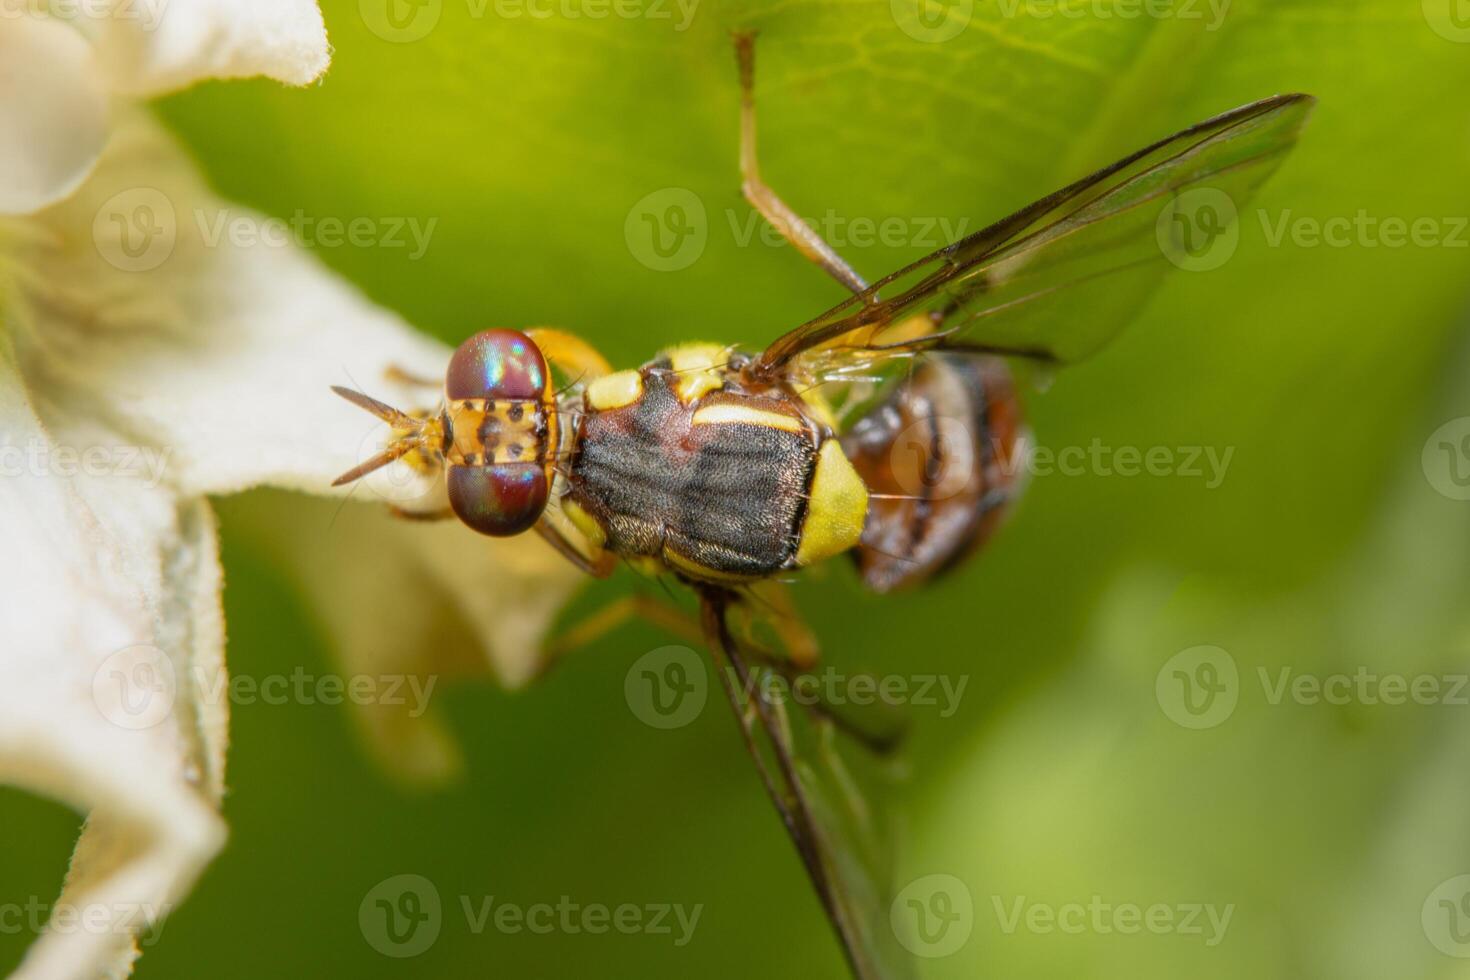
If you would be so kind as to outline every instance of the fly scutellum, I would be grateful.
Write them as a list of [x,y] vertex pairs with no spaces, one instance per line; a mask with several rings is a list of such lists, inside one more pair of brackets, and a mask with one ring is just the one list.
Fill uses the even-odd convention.
[[[704,342],[667,349],[638,369],[617,371],[580,338],[558,330],[486,330],[466,340],[450,359],[438,408],[407,414],[345,388],[337,392],[390,424],[395,435],[383,452],[339,478],[347,483],[398,459],[445,475],[449,509],[444,514],[495,537],[534,531],[589,575],[605,578],[619,561],[690,585],[702,605],[698,624],[662,604],[628,600],[594,627],[602,631],[634,611],[704,637],[767,792],[792,838],[856,977],[908,976],[913,968],[890,929],[878,828],[835,752],[832,733],[841,729],[879,752],[891,741],[824,708],[788,712],[784,703],[752,695],[769,676],[811,670],[819,654],[781,585],[796,570],[846,553],[866,586],[880,593],[922,584],[964,560],[986,540],[1016,495],[1023,418],[1006,358],[1060,365],[1089,356],[1133,319],[1169,265],[1164,212],[1188,192],[1209,189],[1242,204],[1292,147],[1315,101],[1307,95],[1280,95],[1234,109],[1156,143],[870,285],[761,180],[756,159],[752,36],[736,36],[741,86],[740,164],[744,197],[795,247],[853,293],[847,300],[753,353]],[[777,643],[759,646],[751,625],[759,620]]]

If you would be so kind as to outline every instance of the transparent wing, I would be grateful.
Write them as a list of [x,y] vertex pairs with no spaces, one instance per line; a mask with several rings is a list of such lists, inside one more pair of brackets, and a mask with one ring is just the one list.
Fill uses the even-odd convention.
[[1213,249],[1240,207],[1292,147],[1316,100],[1307,95],[1277,96],[1232,110],[1160,141],[876,282],[873,286],[774,341],[751,367],[751,377],[775,379],[787,372],[818,379],[849,361],[874,361],[863,352],[889,352],[960,343],[999,353],[1062,362],[1080,360],[1103,346],[1134,317],[1168,268],[1202,262],[1202,246]]
[[704,596],[704,624],[722,684],[739,722],[746,744],[767,791],[802,860],[856,980],[915,980],[917,971],[913,956],[902,946],[890,922],[893,835],[883,797],[902,761],[896,754],[882,757],[859,747],[842,730],[843,720],[759,693],[779,690],[788,675],[767,664],[748,659],[729,633],[722,599]]

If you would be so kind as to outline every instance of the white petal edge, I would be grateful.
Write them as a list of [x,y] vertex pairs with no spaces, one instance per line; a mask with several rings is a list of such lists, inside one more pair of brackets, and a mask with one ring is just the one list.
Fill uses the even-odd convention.
[[182,88],[204,79],[266,76],[291,85],[306,85],[324,74],[331,57],[323,18],[315,0],[112,0],[96,34],[99,56],[115,90],[129,95],[153,96]]
[[[224,629],[218,613],[219,572],[213,522],[203,501],[176,511],[171,495],[126,478],[70,479],[39,471],[7,475],[0,483],[0,531],[9,552],[27,559],[0,563],[0,590],[7,595],[0,617],[0,780],[61,801],[89,816],[57,905],[100,914],[100,926],[48,925],[15,974],[24,980],[126,975],[136,955],[135,935],[153,915],[166,915],[224,841],[224,828],[215,810],[222,790],[224,707],[201,704],[186,682],[175,687],[157,720],[144,728],[118,724],[119,717],[96,692],[117,652],[143,646],[166,652],[172,672],[186,680],[220,667]],[[8,349],[0,342],[0,432],[7,447],[57,443],[30,406]]]
[[[227,493],[262,484],[328,494],[332,479],[382,446],[383,425],[329,391],[333,383],[358,388],[406,408],[432,407],[438,392],[392,384],[384,379],[390,364],[429,378],[441,377],[449,352],[361,295],[263,217],[247,208],[231,206],[208,191],[184,153],[148,114],[133,110],[120,119],[97,173],[71,198],[29,219],[11,253],[17,268],[18,347],[27,378],[44,377],[48,390],[59,403],[95,405],[110,427],[153,453],[149,469],[184,495]],[[394,467],[355,490],[358,499],[389,499],[412,509],[433,484],[413,479],[408,467]]]
[[[256,491],[222,502],[223,517],[235,533],[285,569],[310,606],[345,675],[409,675],[441,692],[452,677],[489,671],[504,686],[516,689],[532,679],[542,665],[544,644],[554,618],[576,591],[590,580],[533,534],[511,539],[488,539],[452,521],[429,525],[392,518],[382,507],[308,500],[272,491]],[[431,696],[425,712],[412,703],[363,705],[354,714],[369,749],[402,782],[424,787],[441,785],[459,773],[461,762],[457,745],[440,720]]]
[[59,21],[41,16],[17,16],[0,14],[0,175],[0,214],[27,214],[67,196],[83,181],[103,150],[107,136],[108,99],[105,86],[95,63],[91,47],[78,31]]

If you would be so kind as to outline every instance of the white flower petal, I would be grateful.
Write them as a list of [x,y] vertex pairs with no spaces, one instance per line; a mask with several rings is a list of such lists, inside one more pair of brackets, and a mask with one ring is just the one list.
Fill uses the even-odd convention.
[[115,89],[128,94],[151,96],[187,86],[205,78],[234,78],[264,75],[289,84],[304,85],[318,78],[328,67],[330,50],[321,13],[315,0],[111,0],[109,16],[103,20],[96,37],[100,57]]
[[101,153],[107,137],[107,94],[89,44],[77,31],[54,19],[34,16],[0,16],[0,175],[0,214],[25,214],[39,209],[71,193],[85,177]]
[[[316,610],[346,675],[408,675],[441,690],[446,677],[483,672],[487,665],[502,684],[517,688],[536,674],[551,620],[587,578],[533,534],[511,539],[488,539],[451,520],[430,525],[391,518],[382,508],[301,499],[257,491],[223,503],[226,521],[284,565]],[[459,771],[459,751],[432,711],[409,700],[408,704],[364,706],[357,716],[369,745],[389,769],[407,782],[439,784]]]
[[55,917],[16,975],[41,978],[124,975],[135,955],[134,936],[178,900],[223,841],[223,827],[215,811],[222,792],[223,708],[202,704],[191,679],[218,669],[224,639],[217,603],[219,573],[212,518],[203,502],[176,508],[169,493],[126,476],[59,476],[57,448],[91,441],[92,433],[43,424],[27,399],[8,349],[0,352],[0,437],[5,473],[0,482],[0,540],[23,561],[0,562],[0,677],[0,780],[55,798],[90,815],[58,905],[87,911],[87,927]]
[[[150,118],[126,117],[96,174],[75,196],[14,230],[18,293],[13,312],[23,370],[57,405],[86,405],[107,428],[140,447],[143,474],[187,495],[228,493],[263,484],[324,494],[334,477],[382,447],[383,425],[328,391],[333,383],[357,386],[404,407],[431,407],[438,392],[383,381],[389,364],[428,377],[440,377],[449,352],[367,301],[292,242],[235,244],[226,226],[258,233],[262,218],[246,209],[231,209],[206,190],[180,150]],[[345,664],[353,672],[443,672],[441,650],[457,650],[462,670],[489,665],[503,683],[521,684],[535,671],[546,627],[583,576],[534,535],[506,543],[486,539],[452,522],[432,526],[388,519],[384,499],[423,511],[444,505],[442,481],[426,480],[397,464],[357,487],[356,497],[375,507],[296,504],[278,520],[305,552],[303,585],[339,638]],[[453,748],[430,719],[405,719],[400,712],[367,712],[363,724],[400,771],[420,780],[440,779],[454,767]],[[459,619],[454,644],[432,642],[434,623]]]
[[134,114],[121,121],[97,173],[72,198],[34,217],[23,231],[28,239],[13,250],[20,279],[17,309],[23,370],[28,377],[42,377],[57,401],[94,405],[113,429],[167,457],[167,481],[185,494],[225,493],[264,483],[322,494],[334,478],[379,446],[383,429],[372,417],[334,396],[330,384],[359,387],[409,408],[431,406],[436,392],[409,391],[382,380],[390,364],[430,377],[442,377],[448,349],[413,332],[401,319],[373,305],[291,241],[284,228],[245,208],[232,208],[207,190],[176,143],[149,117]]

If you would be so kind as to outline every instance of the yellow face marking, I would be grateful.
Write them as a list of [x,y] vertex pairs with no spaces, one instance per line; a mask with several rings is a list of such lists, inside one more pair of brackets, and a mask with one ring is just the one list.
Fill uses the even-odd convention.
[[724,380],[719,370],[729,358],[725,347],[710,343],[691,343],[670,348],[663,353],[670,361],[672,371],[676,374],[675,393],[684,404],[691,404],[703,396],[724,386]]
[[868,503],[868,489],[835,439],[828,439],[821,448],[811,486],[809,506],[798,545],[796,560],[798,565],[805,566],[844,552],[858,544],[862,534]]
[[758,425],[798,433],[804,431],[805,426],[802,420],[793,415],[765,410],[734,402],[709,405],[699,408],[692,416],[692,425],[711,424],[743,424]]
[[[448,413],[453,434],[453,441],[446,454],[448,462],[455,465],[488,465],[512,462],[534,462],[541,456],[543,437],[537,434],[537,417],[540,407],[534,403],[519,400],[487,402],[483,399],[466,399],[449,402]],[[548,419],[548,436],[555,434]]]
[[609,410],[623,407],[637,401],[643,395],[643,387],[641,375],[637,370],[625,370],[606,375],[591,382],[586,389],[586,397],[588,406],[596,410]]

